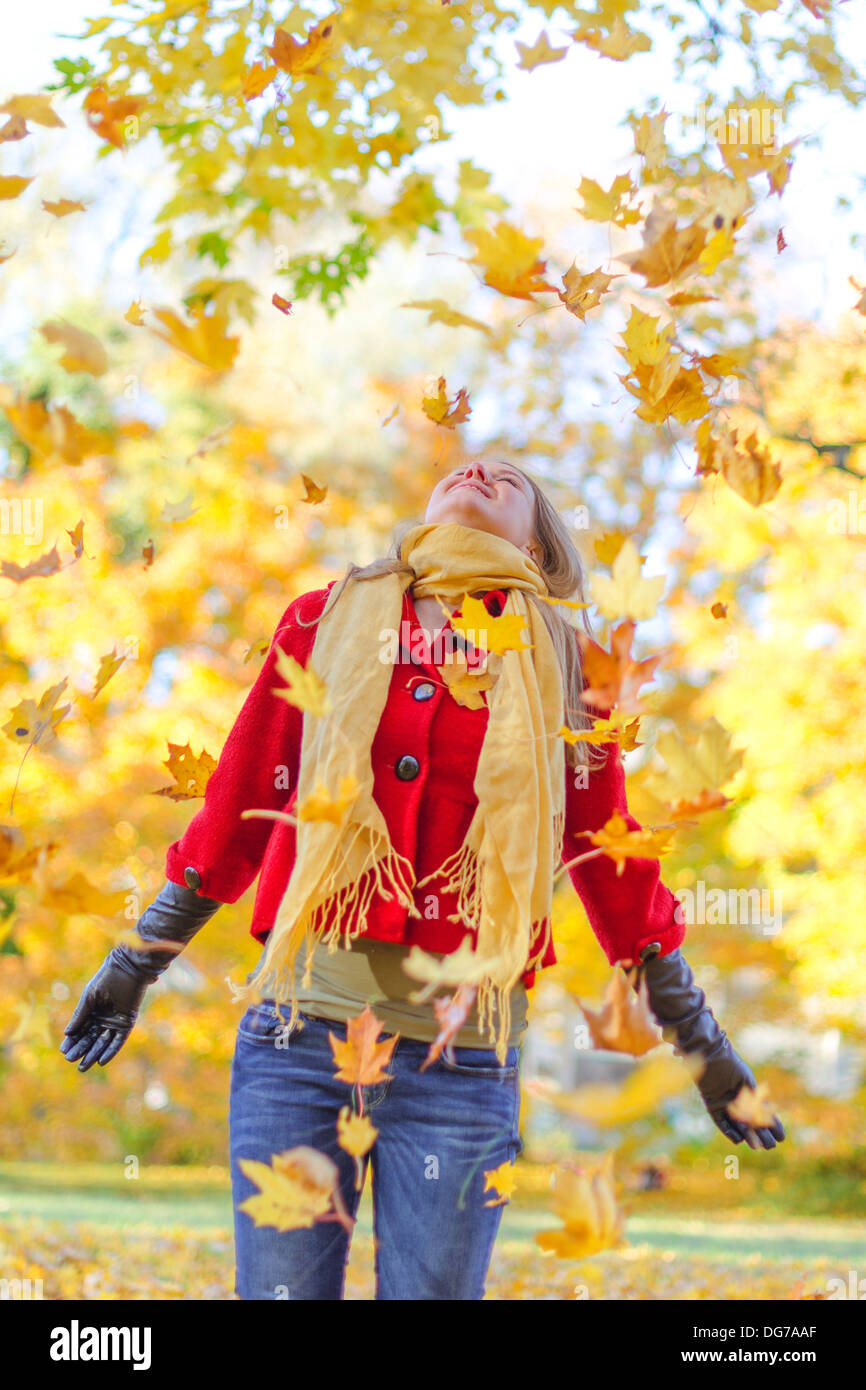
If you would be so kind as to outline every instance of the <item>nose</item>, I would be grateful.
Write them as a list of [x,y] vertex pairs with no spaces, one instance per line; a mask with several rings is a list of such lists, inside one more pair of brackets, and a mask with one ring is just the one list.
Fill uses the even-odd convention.
[[472,479],[476,479],[489,486],[490,480],[483,464],[479,461],[468,463],[464,471],[464,480]]

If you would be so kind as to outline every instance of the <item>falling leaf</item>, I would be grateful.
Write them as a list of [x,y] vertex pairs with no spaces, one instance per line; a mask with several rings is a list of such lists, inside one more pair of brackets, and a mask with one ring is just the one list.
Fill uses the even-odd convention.
[[175,779],[175,784],[158,790],[154,794],[167,796],[173,800],[178,801],[197,798],[204,795],[208,780],[217,766],[216,760],[203,748],[200,755],[194,756],[189,743],[181,745],[168,742],[169,758],[163,762]]
[[327,486],[323,487],[317,484],[308,475],[301,473],[301,479],[306,491],[304,496],[300,501],[313,505],[320,503],[324,500],[327,495],[328,490]]
[[564,292],[558,290],[558,296],[567,310],[584,322],[586,313],[600,304],[613,279],[618,277],[604,273],[600,268],[582,276],[574,263],[563,275]]
[[344,1041],[332,1032],[328,1034],[336,1067],[335,1078],[351,1085],[371,1085],[387,1079],[391,1075],[384,1070],[390,1060],[399,1035],[395,1034],[390,1037],[377,1041],[383,1025],[367,1004],[361,1014],[347,1021],[347,1036]]
[[783,229],[780,227],[777,233],[776,244],[777,253],[781,253],[786,248],[788,244],[784,236]]
[[50,854],[55,853],[60,846],[57,841],[45,842],[25,849],[24,837],[18,826],[0,826],[0,880],[25,883],[29,881],[41,855],[43,861]]
[[439,322],[447,326],[465,326],[475,328],[489,335],[490,331],[489,327],[481,321],[468,316],[450,307],[445,300],[441,299],[403,302],[400,306],[427,310],[429,314],[428,324],[433,324]]
[[0,200],[10,200],[18,197],[29,184],[33,181],[32,178],[26,178],[18,176],[6,175],[8,176],[0,176]]
[[579,42],[616,61],[624,61],[635,53],[648,51],[651,47],[651,40],[646,34],[630,29],[621,16],[617,15],[613,22],[609,25],[609,31],[606,35],[602,30],[580,26],[572,36],[575,42]]
[[641,215],[639,210],[627,207],[632,194],[638,191],[628,174],[616,176],[608,190],[604,190],[595,180],[583,176],[577,191],[584,202],[579,210],[585,219],[600,221],[611,221],[620,226],[624,227],[639,221]]
[[665,1052],[647,1056],[633,1068],[621,1084],[597,1083],[577,1086],[561,1093],[547,1077],[528,1081],[526,1088],[529,1094],[551,1105],[563,1114],[571,1115],[602,1128],[628,1124],[658,1114],[662,1102],[690,1087],[704,1069],[703,1059],[697,1052],[681,1057]]
[[687,741],[676,731],[666,731],[656,737],[656,750],[668,765],[664,777],[656,780],[666,787],[670,794],[681,797],[693,797],[707,790],[715,790],[727,782],[742,765],[743,751],[730,749],[731,733],[712,715],[704,724],[696,741]]
[[292,302],[288,300],[276,293],[272,295],[272,305],[283,313],[287,315],[291,314],[292,310]]
[[496,678],[490,671],[484,670],[475,671],[469,668],[465,652],[456,649],[452,652],[446,652],[444,661],[438,669],[452,697],[460,704],[469,709],[480,709],[486,705],[481,693],[495,685]]
[[603,853],[614,860],[618,878],[624,872],[626,858],[632,857],[656,859],[667,850],[669,841],[673,833],[673,828],[660,828],[644,827],[634,830],[630,829],[627,822],[618,811],[614,811],[605,824],[598,831],[581,831],[576,834],[587,836],[592,844],[602,849]]
[[144,306],[140,300],[136,300],[131,303],[124,316],[124,319],[133,326],[142,326],[144,322]]
[[410,993],[411,1002],[425,1003],[438,987],[452,987],[479,982],[487,968],[481,964],[474,950],[471,937],[467,933],[457,949],[441,957],[425,952],[418,945],[412,946],[402,965],[403,970],[412,978],[424,983],[426,988]]
[[331,53],[336,40],[332,15],[320,21],[309,29],[306,40],[302,43],[280,28],[275,29],[273,44],[266,50],[279,69],[296,77],[315,70],[321,61]]
[[114,892],[105,892],[91,883],[79,870],[61,882],[48,883],[39,873],[33,879],[38,883],[40,904],[63,914],[91,914],[113,917],[120,913],[127,903],[128,893],[126,889]]
[[55,201],[50,201],[42,199],[42,205],[43,209],[56,217],[61,218],[69,215],[75,211],[85,211],[85,205],[79,201],[74,201],[67,199],[62,199]]
[[188,520],[199,509],[192,506],[194,495],[191,489],[184,497],[173,503],[166,501],[158,520],[172,524]]
[[520,60],[516,67],[523,70],[532,71],[537,66],[561,60],[568,51],[568,45],[561,48],[552,48],[546,35],[546,31],[542,30],[535,42],[531,47],[516,41],[516,46],[520,54]]
[[431,1044],[419,1069],[423,1073],[444,1051],[450,1052],[451,1046],[460,1029],[465,1025],[470,1010],[477,994],[477,986],[461,984],[453,997],[434,1000],[433,1009],[439,1028],[435,1039]]
[[15,141],[25,138],[29,133],[26,123],[21,117],[11,116],[0,129],[0,143]]
[[755,1128],[771,1126],[776,1122],[775,1109],[767,1083],[758,1083],[757,1088],[744,1085],[733,1100],[726,1107],[731,1118],[740,1123]]
[[665,220],[660,229],[638,251],[620,254],[618,258],[645,278],[647,287],[659,287],[675,281],[697,268],[698,259],[707,239],[706,229],[697,223],[677,229],[675,216]]
[[95,698],[127,658],[124,653],[117,657],[114,650],[101,656],[99,666],[91,699]]
[[288,689],[281,687],[273,687],[272,692],[303,711],[317,717],[323,716],[331,707],[326,684],[310,665],[305,668],[293,657],[278,646],[274,649],[278,674],[288,683]]
[[125,96],[110,98],[103,87],[97,86],[88,93],[83,104],[87,121],[90,127],[98,136],[122,151],[126,145],[126,135],[122,127],[122,123],[135,116],[146,103],[146,97]]
[[0,107],[0,113],[20,118],[46,127],[65,128],[65,124],[51,107],[51,95],[41,93],[30,95],[14,95]]
[[728,604],[718,601],[717,601],[712,604],[710,611],[712,616],[716,619],[723,619],[727,617],[728,608]]
[[546,290],[555,291],[556,287],[542,280],[547,263],[537,257],[543,243],[543,238],[531,238],[503,219],[493,227],[468,228],[463,235],[476,247],[475,255],[469,260],[484,267],[484,282],[504,295],[531,301],[536,293]]
[[597,573],[591,577],[590,592],[603,616],[609,619],[630,618],[636,620],[651,618],[655,613],[658,601],[665,586],[665,576],[643,578],[641,572],[641,559],[633,542],[628,538],[618,552],[612,566],[612,578]]
[[42,554],[24,566],[20,566],[13,561],[3,560],[0,564],[0,574],[18,583],[33,577],[47,576],[58,572],[63,566],[60,559],[56,544],[51,551]]
[[260,62],[250,67],[244,75],[242,86],[242,95],[245,102],[261,95],[277,74],[278,69],[276,65],[266,67]]
[[216,372],[223,372],[233,365],[240,347],[240,337],[227,334],[228,321],[226,315],[216,312],[207,315],[204,304],[198,304],[191,309],[192,323],[185,323],[171,308],[157,308],[152,311],[166,330],[163,334],[153,327],[150,331],[174,348],[198,363]]
[[485,1207],[490,1207],[505,1204],[513,1194],[516,1186],[516,1169],[513,1162],[506,1160],[494,1170],[488,1170],[484,1172],[485,1183],[483,1192],[492,1191],[498,1193],[497,1199],[484,1202]]
[[154,543],[150,537],[141,552],[144,562],[142,568],[148,569],[153,564],[154,556]]
[[270,1165],[254,1160],[238,1159],[240,1170],[261,1190],[239,1204],[239,1209],[252,1217],[256,1226],[272,1226],[279,1231],[312,1227],[316,1220],[337,1219],[350,1234],[353,1223],[345,1210],[340,1193],[338,1167],[329,1156],[309,1146],[298,1146],[272,1156]]
[[317,782],[316,790],[299,803],[297,811],[297,821],[327,821],[339,826],[344,821],[347,812],[356,799],[361,786],[352,773],[341,778],[337,799],[331,799],[323,782]]
[[578,998],[578,1004],[587,1022],[595,1048],[641,1056],[663,1041],[660,1029],[650,1012],[646,977],[641,978],[637,993],[632,988],[633,971],[627,975],[616,966],[608,982],[600,1011],[592,1011]]
[[71,704],[55,709],[59,697],[66,687],[67,677],[45,691],[37,704],[31,699],[22,700],[11,712],[9,719],[2,729],[11,740],[20,744],[49,746],[56,738],[55,729],[71,709]]
[[454,429],[456,425],[465,421],[471,413],[465,388],[459,389],[453,401],[449,403],[446,392],[446,377],[439,377],[437,385],[438,393],[435,397],[423,397],[422,402],[422,409],[429,419],[443,428]]
[[641,686],[651,680],[662,658],[660,654],[638,662],[630,654],[635,628],[633,620],[618,625],[611,633],[611,651],[607,651],[585,633],[577,631],[576,635],[580,646],[587,685],[581,696],[583,702],[610,710],[615,704],[622,711],[636,711],[638,704],[638,692]]
[[507,651],[521,651],[530,649],[532,645],[523,641],[522,636],[527,620],[520,614],[502,614],[498,616],[491,615],[482,601],[465,594],[458,614],[452,613],[450,627],[472,641],[476,649],[482,648],[489,653],[500,655]]
[[60,344],[64,350],[60,365],[70,372],[83,371],[95,376],[104,375],[109,365],[108,353],[97,338],[89,332],[63,320],[46,322],[40,325],[40,331],[47,341]]
[[590,1168],[575,1163],[561,1166],[554,1173],[552,1183],[552,1206],[563,1228],[538,1232],[534,1238],[542,1249],[566,1258],[583,1258],[622,1243],[624,1227],[623,1218],[616,1201],[613,1171],[613,1154],[608,1152],[598,1165]]
[[360,1158],[370,1150],[375,1142],[378,1132],[367,1116],[353,1115],[348,1104],[340,1110],[337,1123],[338,1143],[347,1153],[356,1158]]

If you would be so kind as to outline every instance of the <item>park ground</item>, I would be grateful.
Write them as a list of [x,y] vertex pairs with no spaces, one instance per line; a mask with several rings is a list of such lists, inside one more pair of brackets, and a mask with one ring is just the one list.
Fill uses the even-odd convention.
[[[544,1254],[533,1239],[538,1231],[558,1225],[546,1199],[547,1169],[523,1163],[520,1193],[506,1206],[488,1280],[488,1299],[751,1300],[827,1298],[834,1279],[850,1284],[850,1271],[866,1272],[866,1227],[856,1194],[833,1193],[812,1174],[799,1211],[797,1178],[767,1189],[760,1178],[722,1192],[698,1173],[663,1191],[625,1194],[626,1238],[622,1246],[579,1261]],[[0,1267],[6,1280],[31,1279],[46,1299],[228,1300],[233,1298],[233,1239],[229,1178],[223,1168],[148,1168],[134,1181],[125,1180],[115,1165],[0,1163]],[[369,1182],[365,1188],[351,1253],[346,1290],[347,1299],[372,1299],[374,1250]]]

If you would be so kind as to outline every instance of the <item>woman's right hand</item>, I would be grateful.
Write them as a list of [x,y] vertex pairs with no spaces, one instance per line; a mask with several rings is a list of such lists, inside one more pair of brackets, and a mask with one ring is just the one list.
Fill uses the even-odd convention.
[[116,947],[109,954],[98,971],[87,984],[65,1031],[65,1038],[59,1049],[69,1062],[79,1061],[78,1071],[85,1072],[96,1062],[104,1067],[115,1056],[127,1039],[135,1023],[143,996],[153,976],[142,971],[124,948]]

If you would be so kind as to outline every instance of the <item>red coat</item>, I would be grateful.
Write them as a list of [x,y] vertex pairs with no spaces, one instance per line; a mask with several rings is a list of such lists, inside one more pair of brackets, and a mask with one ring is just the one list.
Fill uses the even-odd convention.
[[[204,803],[166,855],[166,877],[227,904],[238,900],[260,871],[250,933],[261,942],[271,930],[295,860],[295,826],[263,818],[239,819],[246,808],[293,809],[296,798],[303,716],[299,709],[271,692],[285,684],[276,669],[276,644],[306,667],[317,626],[298,627],[294,616],[319,617],[331,584],[297,597],[284,612],[259,675],[249,691],[205,790]],[[477,802],[472,786],[488,716],[487,706],[473,711],[452,698],[434,665],[419,659],[418,619],[408,591],[404,599],[400,657],[395,663],[386,705],[371,750],[375,799],[384,815],[394,848],[413,862],[417,879],[432,871],[463,842]],[[681,945],[685,927],[675,920],[676,899],[660,880],[659,861],[630,857],[618,878],[614,861],[604,854],[568,871],[608,960],[637,959],[644,946],[658,941],[663,955]],[[621,751],[612,743],[604,766],[589,773],[587,788],[575,788],[575,769],[566,767],[565,828],[562,843],[562,863],[593,847],[579,831],[599,829],[617,809],[635,830],[639,824],[627,811]],[[446,918],[456,911],[456,894],[439,893],[439,919],[414,918],[396,901],[373,897],[364,934],[372,938],[417,945],[430,952],[451,953],[469,929]],[[415,906],[422,912],[439,885],[434,879],[414,891]],[[489,612],[498,613],[506,595],[500,589],[484,595]],[[538,968],[557,962],[552,938]],[[534,984],[534,968],[522,977],[528,986]]]

